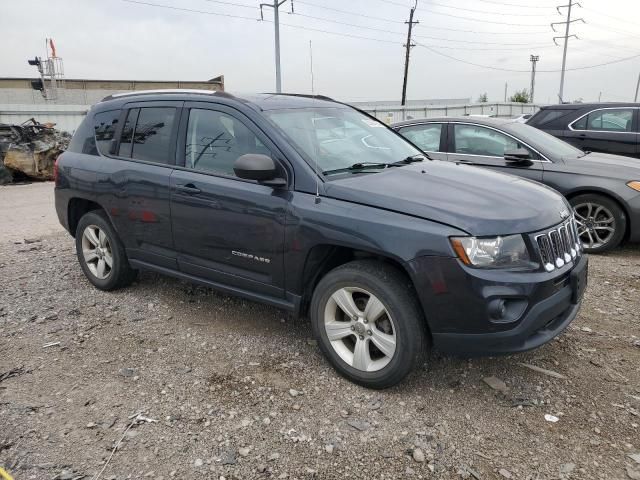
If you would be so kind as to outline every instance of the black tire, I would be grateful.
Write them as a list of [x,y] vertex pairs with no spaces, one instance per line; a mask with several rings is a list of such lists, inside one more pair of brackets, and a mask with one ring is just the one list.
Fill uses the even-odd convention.
[[[375,260],[359,260],[337,267],[322,278],[315,289],[310,308],[310,315],[314,335],[323,353],[339,374],[356,383],[369,388],[378,389],[388,388],[400,382],[418,365],[422,362],[428,352],[428,347],[425,320],[410,280],[396,268]],[[376,371],[366,371],[355,368],[339,355],[329,339],[325,325],[325,310],[332,307],[327,305],[333,294],[344,288],[362,289],[378,298],[386,310],[381,316],[387,327],[391,324],[395,335],[395,351],[386,365]],[[349,336],[339,342],[356,342],[367,335],[359,336],[356,331],[352,337]],[[367,352],[383,353],[376,347],[367,346]],[[350,318],[338,308],[343,320],[350,322]],[[351,294],[352,300],[369,302],[370,297],[366,300],[356,298]],[[364,345],[375,345],[373,336]],[[365,298],[367,296],[360,292],[353,292]]]
[[[105,212],[101,210],[95,210],[89,212],[82,216],[78,223],[75,236],[77,257],[83,271],[88,280],[98,289],[108,291],[125,287],[131,284],[136,278],[137,274],[137,270],[132,269],[128,261],[124,247],[107,216]],[[112,265],[108,273],[105,278],[99,278],[96,274],[92,272],[87,262],[83,253],[83,236],[86,229],[92,226],[98,227],[105,234],[108,241],[108,249],[110,254]]]
[[[585,233],[581,237],[586,253],[600,253],[614,249],[620,244],[625,235],[627,222],[625,213],[618,203],[610,198],[599,194],[582,194],[570,199],[570,203],[576,213],[576,218],[579,222],[579,231],[583,231],[584,228],[580,224],[584,222],[588,209],[587,205],[593,205],[592,213],[596,212],[598,207],[602,207],[601,214],[596,218],[592,218],[597,222],[598,218],[603,219],[603,215],[612,219],[611,227],[615,230],[612,232],[601,230],[595,233],[591,232],[591,239],[596,240],[590,244],[589,233]],[[607,238],[600,237],[605,242],[599,242],[596,233],[603,236],[606,232]]]

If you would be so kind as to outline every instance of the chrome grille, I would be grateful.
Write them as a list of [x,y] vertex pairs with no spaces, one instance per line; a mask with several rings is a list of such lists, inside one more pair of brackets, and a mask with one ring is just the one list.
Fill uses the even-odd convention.
[[582,248],[581,242],[577,233],[577,225],[575,219],[571,218],[558,226],[534,237],[545,269],[547,271],[552,271],[572,262],[578,255]]

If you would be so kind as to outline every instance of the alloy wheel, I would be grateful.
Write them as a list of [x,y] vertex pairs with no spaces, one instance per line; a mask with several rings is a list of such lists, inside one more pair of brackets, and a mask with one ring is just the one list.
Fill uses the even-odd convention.
[[358,370],[366,372],[376,372],[387,366],[394,356],[396,349],[396,330],[392,319],[386,307],[375,295],[363,289],[354,287],[344,287],[334,292],[327,302],[324,314],[324,326],[326,334],[332,347],[344,362]]
[[598,248],[610,242],[615,233],[615,218],[610,210],[603,206],[595,203],[588,202],[575,205],[574,207],[575,215],[578,226],[578,234],[585,248],[592,249]]
[[91,273],[97,278],[103,280],[107,278],[111,273],[113,266],[113,257],[110,240],[104,231],[95,225],[89,225],[84,230],[82,236],[82,245],[83,257],[86,264]]

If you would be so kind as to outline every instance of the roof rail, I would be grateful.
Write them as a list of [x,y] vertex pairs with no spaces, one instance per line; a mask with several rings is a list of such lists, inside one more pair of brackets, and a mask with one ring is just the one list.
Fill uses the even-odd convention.
[[225,96],[230,98],[234,96],[222,91],[195,89],[156,89],[154,90],[145,90],[131,91],[111,94],[103,98],[101,101],[105,101],[120,98],[132,96],[152,95],[163,94],[187,94],[210,95],[214,95]]
[[271,95],[277,95],[308,98],[314,99],[340,103],[330,97],[322,95],[301,94],[293,93],[281,93],[267,92],[264,94]]

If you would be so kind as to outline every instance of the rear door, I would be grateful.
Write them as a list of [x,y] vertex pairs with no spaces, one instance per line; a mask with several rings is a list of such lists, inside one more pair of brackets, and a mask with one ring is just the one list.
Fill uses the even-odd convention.
[[[120,118],[123,124],[118,144],[105,144],[105,148],[113,149],[109,167],[110,173],[105,179],[104,187],[105,195],[109,192],[109,212],[130,258],[173,269],[177,269],[171,229],[169,183],[175,160],[175,144],[177,136],[179,113],[183,102],[138,102],[125,105]],[[96,141],[100,144],[100,135]]]
[[242,155],[252,153],[268,155],[281,167],[283,179],[288,177],[282,156],[272,142],[247,117],[230,107],[208,103],[195,102],[186,104],[182,119],[178,153],[180,167],[175,170],[171,179],[171,206],[174,241],[178,252],[179,267],[182,272],[232,287],[278,298],[284,298],[284,275],[283,266],[285,223],[289,191],[285,188],[278,189],[236,177],[233,168],[235,160]]
[[[491,127],[469,123],[449,123],[449,148],[448,159],[452,161],[486,167],[503,173],[507,173],[524,177],[541,182],[543,178],[543,163],[545,159],[532,148],[510,135]],[[504,160],[504,152],[518,149],[527,149],[531,156],[531,165]]]
[[398,127],[397,131],[406,138],[423,151],[429,154],[430,157],[441,160],[447,160],[446,148],[447,134],[446,123],[440,122],[426,122],[416,124]]
[[606,108],[593,110],[569,124],[564,139],[573,145],[585,151],[601,152],[629,156],[638,156],[638,109],[630,107],[622,107],[618,108]]

